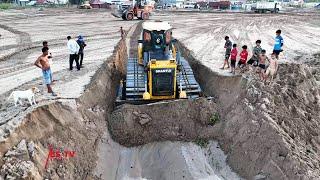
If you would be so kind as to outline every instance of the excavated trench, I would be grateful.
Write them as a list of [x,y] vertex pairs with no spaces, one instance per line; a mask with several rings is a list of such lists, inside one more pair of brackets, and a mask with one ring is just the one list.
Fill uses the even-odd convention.
[[[277,105],[284,105],[285,101],[282,96],[278,83],[269,89],[258,83],[240,76],[226,77],[220,76],[199,62],[194,54],[185,47],[182,43],[178,42],[179,49],[184,57],[188,60],[194,71],[197,80],[201,85],[205,95],[212,98],[201,98],[193,100],[177,100],[164,103],[159,103],[144,105],[125,105],[114,108],[114,103],[119,80],[125,73],[127,54],[132,54],[135,50],[127,51],[127,43],[132,47],[137,40],[132,38],[130,43],[121,40],[115,48],[114,53],[95,74],[82,96],[78,99],[70,100],[60,100],[37,108],[23,118],[10,122],[14,130],[10,129],[5,130],[7,136],[0,144],[0,174],[4,177],[9,177],[39,179],[116,179],[136,178],[159,179],[188,179],[215,178],[212,174],[212,166],[207,164],[203,165],[205,157],[198,158],[203,150],[188,144],[188,148],[184,147],[183,142],[167,142],[171,141],[187,141],[206,142],[210,140],[217,140],[224,151],[228,155],[227,162],[238,174],[247,179],[280,179],[315,178],[319,176],[319,146],[319,130],[305,131],[318,126],[317,115],[316,107],[311,106],[314,102],[310,102],[310,107],[304,110],[309,113],[307,118],[309,124],[300,123],[304,133],[289,120],[292,116],[302,113],[297,110],[293,113],[282,111],[288,114],[288,118],[281,117],[276,112]],[[49,152],[49,145],[61,150],[65,149],[75,151],[76,155],[72,158],[60,160],[51,160],[47,169],[43,168]],[[319,91],[308,87],[314,80],[306,74],[307,79],[296,81],[310,89],[314,101],[318,102]],[[292,70],[283,74],[298,74],[307,71],[305,67],[293,68],[289,66]],[[139,33],[139,24],[136,29],[129,32],[129,36],[136,37]],[[228,175],[229,169],[222,179],[236,179]],[[183,162],[181,167],[174,167],[178,162]],[[259,90],[264,88],[268,89],[267,94]],[[184,158],[177,158],[180,150]],[[210,148],[218,145],[209,143]],[[273,119],[283,120],[275,123]],[[297,93],[295,97],[303,97]],[[172,151],[176,153],[177,156],[172,155]],[[275,94],[273,88],[278,89]],[[188,152],[194,156],[187,156]],[[290,93],[283,96],[292,96]],[[166,157],[169,151],[171,156]],[[190,166],[191,162],[197,165]],[[23,171],[28,173],[23,176]],[[304,148],[305,143],[308,151]]]
[[[16,117],[4,131],[6,135],[0,144],[1,168],[0,173],[2,177],[7,178],[13,177],[20,178],[43,179],[41,178],[58,179],[86,179],[90,178],[101,179],[121,179],[127,177],[120,173],[119,167],[124,160],[114,159],[122,148],[109,137],[108,126],[114,140],[125,146],[134,146],[146,144],[150,142],[171,140],[192,141],[200,138],[211,139],[212,135],[204,132],[214,132],[218,131],[218,126],[209,123],[210,118],[218,111],[214,101],[203,98],[195,100],[180,100],[143,106],[124,105],[114,111],[114,104],[118,83],[125,73],[127,54],[135,54],[135,49],[126,50],[128,43],[133,48],[137,40],[131,38],[129,43],[124,40],[121,40],[115,48],[113,55],[109,58],[95,74],[82,96],[77,99],[63,99],[38,107],[23,117]],[[135,131],[128,131],[127,127],[122,127],[123,135],[118,137],[113,133],[115,128],[114,121],[114,115],[126,107],[125,113],[131,113],[143,119],[145,114],[152,118],[153,127],[145,131],[139,121],[134,127]],[[48,169],[45,168],[45,163],[48,156],[50,146],[57,150],[69,150],[74,151],[76,155],[72,158],[60,160],[55,159],[49,160]],[[148,145],[143,148],[151,153],[155,147],[160,149],[178,147],[172,143],[168,142],[164,144],[155,144],[148,150]],[[188,167],[176,167],[181,170],[178,179],[186,177],[196,177],[187,172]],[[148,175],[140,175],[152,178],[156,177],[161,179],[165,176],[161,174],[154,175],[157,170],[150,168]],[[101,142],[108,141],[108,154],[101,152]],[[143,132],[144,136],[137,138],[127,138],[129,133]],[[131,31],[131,37],[137,37],[140,32],[139,24],[136,29]],[[175,177],[177,172],[167,173],[167,178]],[[106,158],[109,162],[99,162]],[[149,122],[143,122],[151,127]],[[165,126],[155,128],[161,124]],[[124,143],[123,139],[128,139]]]
[[143,105],[133,105],[127,104],[117,107],[110,115],[108,124],[110,132],[113,138],[122,145],[128,147],[146,144],[151,142],[166,141],[195,141],[199,139],[206,140],[216,139],[219,135],[222,128],[219,122],[220,118],[224,116],[227,109],[235,100],[238,95],[245,92],[245,88],[246,80],[239,76],[234,76],[228,77],[220,76],[199,62],[191,52],[183,44],[178,41],[177,45],[183,56],[188,60],[203,91],[204,96],[200,98],[185,100],[185,99],[166,101]]

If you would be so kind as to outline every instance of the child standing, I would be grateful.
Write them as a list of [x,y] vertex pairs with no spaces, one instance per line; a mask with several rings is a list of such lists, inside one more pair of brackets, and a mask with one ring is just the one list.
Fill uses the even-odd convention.
[[226,35],[225,40],[226,41],[224,47],[226,50],[225,54],[225,58],[224,63],[222,68],[219,69],[224,69],[225,65],[228,65],[227,69],[228,68],[230,67],[229,64],[228,59],[229,61],[230,55],[230,54],[232,47],[232,42],[230,41],[228,35],[227,37]]
[[278,63],[276,58],[276,54],[274,52],[271,56],[271,59],[269,61],[269,65],[265,74],[264,80],[266,81],[268,78],[268,76],[272,77],[270,79],[270,84],[272,80],[273,80],[276,73],[278,69]]
[[264,79],[266,68],[266,67],[265,63],[267,59],[269,61],[268,57],[266,55],[266,50],[262,50],[260,55],[259,58],[259,72],[260,70],[259,75],[261,80],[265,80]]
[[254,67],[258,66],[259,62],[259,57],[261,53],[262,50],[261,45],[261,40],[257,40],[256,42],[256,46],[253,49],[253,54],[249,61],[246,63],[252,66],[256,66]]
[[235,69],[236,59],[238,52],[236,46],[237,48],[237,44],[233,44],[233,49],[231,51],[231,72],[229,72],[235,74]]
[[281,35],[281,30],[277,30],[276,33],[275,42],[274,46],[273,53],[278,61],[279,57],[280,52],[284,51],[282,49],[283,43],[283,39]]
[[245,44],[243,47],[242,45],[242,50],[240,54],[240,59],[238,63],[238,67],[242,70],[240,71],[243,72],[246,65],[247,58],[248,56],[247,47]]

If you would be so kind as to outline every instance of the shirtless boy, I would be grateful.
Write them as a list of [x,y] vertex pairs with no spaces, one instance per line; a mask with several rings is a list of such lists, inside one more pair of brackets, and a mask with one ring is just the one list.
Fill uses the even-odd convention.
[[259,66],[258,64],[259,68],[259,76],[261,80],[264,80],[265,73],[266,69],[266,65],[265,64],[267,59],[269,61],[268,57],[266,55],[266,50],[262,50],[260,55],[259,56]]
[[[48,51],[48,56],[50,67],[51,67],[53,63],[52,58],[52,53]],[[42,45],[43,43],[43,47],[47,47],[48,49],[48,42],[47,41],[43,41]],[[52,82],[56,82],[55,81],[53,78],[53,73],[52,75],[51,73]],[[52,71],[50,72],[52,73]]]
[[43,47],[42,50],[42,55],[38,57],[39,58],[35,61],[34,65],[42,69],[43,77],[43,78],[48,90],[49,91],[47,92],[52,94],[52,96],[57,96],[57,94],[53,92],[52,88],[51,87],[52,79],[50,66],[48,56],[48,52],[49,48],[47,47]]
[[276,58],[276,54],[274,52],[271,56],[271,59],[269,61],[269,65],[266,72],[265,77],[265,82],[267,79],[269,75],[271,77],[270,82],[273,80],[276,73],[278,69],[278,62]]

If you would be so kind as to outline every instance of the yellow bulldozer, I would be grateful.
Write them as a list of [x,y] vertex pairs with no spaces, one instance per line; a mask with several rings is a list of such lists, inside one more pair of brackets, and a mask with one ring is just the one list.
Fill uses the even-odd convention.
[[122,80],[121,87],[120,85],[117,101],[135,102],[144,101],[156,101],[169,99],[188,98],[195,98],[200,96],[201,92],[201,88],[195,78],[192,70],[189,64],[180,54],[177,50],[176,44],[176,40],[172,38],[172,27],[168,22],[156,21],[142,22],[142,28],[143,28],[140,39],[138,41],[138,57],[129,58],[127,64],[127,71],[126,78]]

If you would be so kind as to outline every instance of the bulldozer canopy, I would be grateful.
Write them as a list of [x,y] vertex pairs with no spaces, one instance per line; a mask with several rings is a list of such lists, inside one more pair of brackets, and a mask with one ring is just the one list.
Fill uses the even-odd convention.
[[166,31],[172,29],[172,26],[167,22],[144,22],[142,25],[143,29],[150,31],[155,31],[153,30],[160,31],[162,30]]

